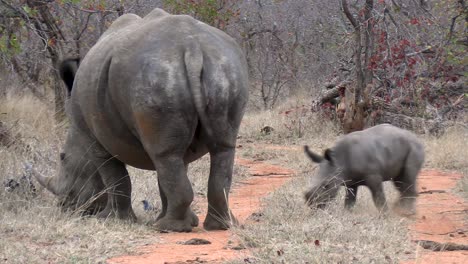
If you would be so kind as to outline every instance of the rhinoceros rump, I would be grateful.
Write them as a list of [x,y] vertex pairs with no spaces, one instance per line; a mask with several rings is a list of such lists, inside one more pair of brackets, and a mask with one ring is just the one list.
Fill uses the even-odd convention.
[[345,202],[345,208],[351,208],[355,203],[359,186],[364,185],[369,187],[375,204],[377,208],[384,211],[388,209],[383,189],[382,182],[391,180],[400,192],[400,197],[397,205],[405,209],[408,214],[414,213],[414,204],[417,196],[416,187],[416,179],[424,161],[424,147],[413,133],[388,124],[382,124],[360,131],[351,133],[344,136],[330,149],[326,149],[323,156],[310,151],[308,147],[304,147],[306,155],[314,162],[319,164],[318,174],[313,177],[313,185],[305,194],[305,198],[308,205],[315,205],[322,207],[335,197],[340,186],[347,186],[347,191]]
[[209,152],[211,163],[208,185],[208,211],[204,226],[207,230],[228,228],[232,218],[227,202],[232,176],[236,138],[248,98],[248,76],[245,58],[240,48],[233,39],[221,31],[185,15],[171,15],[160,9],[156,9],[143,18],[129,13],[119,17],[100,38],[81,62],[74,78],[73,88],[65,109],[71,123],[60,160],[60,170],[57,176],[48,178],[36,173],[37,180],[52,192],[61,197],[65,207],[92,209],[100,218],[113,216],[123,219],[136,220],[131,204],[131,182],[126,169],[126,165],[148,170],[156,170],[162,203],[162,211],[157,218],[156,227],[162,230],[189,231],[198,224],[198,217],[189,209],[194,196],[187,174],[188,164]]

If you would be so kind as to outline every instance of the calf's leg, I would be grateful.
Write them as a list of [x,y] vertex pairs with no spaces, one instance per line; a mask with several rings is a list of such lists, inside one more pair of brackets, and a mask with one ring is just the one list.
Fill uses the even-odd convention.
[[394,179],[394,184],[400,193],[400,197],[397,203],[398,208],[404,210],[403,214],[413,215],[416,211],[415,205],[418,194],[416,188],[416,182],[417,176],[421,168],[424,161],[422,156],[418,153],[412,150],[408,155],[407,159],[403,168],[399,176]]
[[369,175],[367,179],[366,180],[366,184],[369,188],[371,192],[374,203],[377,208],[382,212],[386,212],[388,211],[388,207],[383,189],[382,182],[382,177],[379,175]]
[[345,208],[349,210],[350,209],[355,206],[358,190],[358,186],[351,186],[346,188],[345,204]]

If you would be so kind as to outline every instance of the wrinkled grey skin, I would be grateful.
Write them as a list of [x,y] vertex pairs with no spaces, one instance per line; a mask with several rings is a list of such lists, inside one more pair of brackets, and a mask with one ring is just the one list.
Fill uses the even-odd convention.
[[360,131],[344,135],[332,148],[325,150],[323,157],[309,150],[308,146],[304,147],[306,155],[314,162],[319,164],[318,174],[313,179],[312,187],[304,194],[308,205],[316,205],[320,208],[325,206],[328,202],[336,196],[340,186],[347,186],[347,192],[344,206],[349,209],[354,206],[359,186],[364,185],[370,189],[376,207],[382,211],[388,210],[382,184],[385,181],[392,181],[401,194],[397,205],[407,210],[408,214],[414,213],[415,200],[417,196],[416,187],[417,176],[423,164],[425,155],[423,146],[413,133],[388,124],[382,124]]
[[125,165],[148,170],[156,170],[162,203],[162,211],[157,219],[156,227],[161,230],[190,232],[198,223],[198,218],[190,209],[194,194],[187,176],[187,165],[209,152],[211,160],[208,188],[208,211],[204,226],[206,230],[227,229],[232,219],[227,200],[231,184],[236,138],[248,98],[248,78],[246,60],[240,48],[233,39],[221,31],[185,15],[171,15],[160,9],[156,9],[143,18],[130,14],[119,17],[102,36],[82,61],[77,71],[71,96],[67,104],[67,111],[71,124],[61,158],[61,166],[59,175],[50,179],[38,174],[37,179],[52,192],[62,197],[65,205],[81,206],[94,195],[104,191],[104,196],[91,204],[91,210],[98,210],[97,217],[114,216],[123,219],[136,220],[131,204],[131,182]]

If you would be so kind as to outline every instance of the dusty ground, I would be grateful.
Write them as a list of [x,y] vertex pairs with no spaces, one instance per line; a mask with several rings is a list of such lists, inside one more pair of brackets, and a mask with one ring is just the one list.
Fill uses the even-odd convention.
[[[243,248],[232,234],[228,231],[207,232],[200,228],[195,228],[192,233],[175,233],[161,234],[161,242],[156,244],[147,246],[141,249],[141,255],[119,257],[108,260],[108,263],[195,263],[208,262],[213,263],[220,262],[235,258],[240,258],[248,255],[247,249]],[[250,216],[255,216],[255,212],[261,208],[261,198],[282,185],[293,176],[294,171],[270,164],[239,158],[235,162],[249,168],[249,173],[252,177],[235,185],[230,198],[230,206],[234,214],[242,224],[248,221],[255,221],[255,219],[249,219]],[[193,239],[200,239],[211,242],[210,244],[198,245],[185,245],[182,243]],[[200,204],[199,208],[206,208],[206,199],[201,201],[195,201]],[[200,222],[203,223],[205,212],[201,212],[200,217]]]
[[[418,185],[420,193],[418,201],[418,214],[408,227],[412,241],[417,244],[415,257],[403,262],[407,264],[414,263],[468,263],[468,203],[461,198],[450,192],[462,176],[460,174],[443,172],[438,170],[423,170],[420,176]],[[192,233],[179,233],[161,234],[161,242],[141,248],[139,255],[117,257],[109,260],[108,263],[218,263],[234,259],[243,259],[249,263],[251,253],[240,244],[236,236],[229,231],[207,232],[200,228],[196,228]],[[232,192],[230,205],[234,213],[242,223],[253,223],[262,205],[261,199],[274,190],[278,188],[294,175],[295,171],[266,163],[239,158],[235,162],[247,167],[251,177],[235,186]],[[272,146],[263,145],[262,148],[289,151],[300,151],[300,147]],[[211,244],[197,245],[184,245],[183,243],[192,239],[210,240]],[[463,245],[467,247],[460,250],[453,250]],[[203,205],[206,201],[197,201]]]

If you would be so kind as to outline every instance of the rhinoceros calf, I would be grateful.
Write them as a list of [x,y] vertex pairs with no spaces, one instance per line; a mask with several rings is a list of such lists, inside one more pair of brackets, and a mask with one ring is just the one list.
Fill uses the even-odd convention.
[[340,186],[347,186],[347,191],[345,201],[345,208],[351,208],[355,203],[359,186],[364,185],[370,189],[376,207],[384,212],[388,209],[383,189],[382,182],[391,180],[400,192],[400,197],[397,205],[407,210],[406,213],[414,213],[415,200],[417,196],[416,187],[416,179],[424,161],[424,148],[416,136],[410,132],[388,124],[382,124],[360,131],[347,134],[337,141],[334,147],[325,150],[323,157],[309,150],[308,146],[304,147],[305,152],[312,161],[319,164],[318,174],[313,179],[312,187],[305,194],[305,198],[308,205],[316,205],[322,208],[328,202],[335,197]]
[[198,218],[189,208],[194,196],[187,174],[188,164],[209,152],[211,163],[208,185],[208,211],[204,226],[208,230],[229,228],[232,218],[227,201],[231,182],[237,134],[248,98],[248,77],[246,60],[240,48],[233,39],[221,31],[185,15],[171,15],[160,9],[155,9],[143,18],[129,13],[119,17],[99,39],[80,63],[73,80],[64,80],[66,84],[73,83],[66,110],[70,121],[70,125],[63,151],[60,155],[60,170],[58,175],[50,178],[36,173],[37,180],[53,193],[61,197],[63,206],[88,210],[97,213],[98,217],[115,217],[132,220],[136,219],[131,203],[131,182],[125,165],[148,170],[156,170],[162,203],[162,211],[158,216],[155,224],[158,229],[173,231],[191,231],[193,226],[198,226]]

